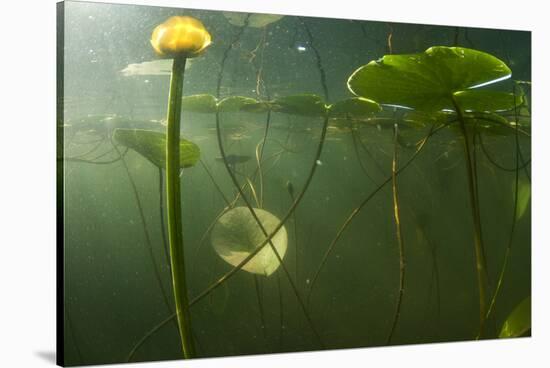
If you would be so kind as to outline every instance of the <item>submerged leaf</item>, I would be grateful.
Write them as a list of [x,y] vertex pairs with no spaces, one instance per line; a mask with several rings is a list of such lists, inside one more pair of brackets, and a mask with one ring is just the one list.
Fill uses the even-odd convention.
[[499,338],[507,338],[524,336],[530,331],[531,327],[531,297],[529,296],[519,303],[515,308],[509,315],[503,324],[501,330],[499,334]]
[[313,116],[322,116],[327,112],[327,108],[320,96],[311,94],[301,94],[299,95],[294,95],[281,97],[271,102],[272,110],[277,112],[296,115]]
[[359,97],[354,97],[339,101],[329,106],[329,113],[330,117],[335,118],[339,117],[354,118],[363,118],[369,116],[375,112],[381,111],[381,108],[379,104],[371,100],[365,98]]
[[[262,111],[260,107],[257,106],[262,103],[259,103],[256,99],[248,97],[240,96],[231,96],[225,98],[218,103],[217,107],[220,112],[237,112],[241,111],[254,112],[262,112],[267,110]],[[250,106],[254,106],[255,108],[248,109],[246,108]]]
[[382,104],[395,105],[428,111],[437,111],[454,108],[452,97],[453,93],[495,82],[510,77],[511,72],[504,62],[489,54],[479,51],[465,48],[436,46],[430,48],[423,53],[399,55],[387,55],[377,61],[373,61],[357,69],[348,79],[348,87],[355,95],[371,99]]
[[[246,23],[248,27],[256,28],[260,28],[275,22],[283,18],[283,15],[266,14],[262,14],[234,12],[223,12],[224,17],[228,20],[230,24],[243,27]],[[246,22],[248,16],[248,24]]]
[[[157,59],[159,60],[146,61],[138,63],[133,63],[129,64],[123,69],[119,72],[125,77],[140,76],[170,76],[172,72],[173,59]],[[186,71],[194,63],[194,59],[188,59],[186,62]]]
[[198,113],[216,113],[216,99],[214,96],[207,94],[199,94],[197,95],[186,96],[182,98],[182,105],[181,107],[183,111],[186,111]]
[[[252,215],[248,207],[235,207],[227,212],[219,218],[212,231],[211,236],[211,241],[215,250],[221,258],[231,265],[236,266],[241,262],[266,239],[264,234]],[[272,274],[280,265],[279,260],[268,243],[249,262],[244,265],[242,269],[248,272],[268,276]],[[254,208],[254,211],[268,234],[275,230],[280,220],[272,214],[262,209]],[[271,240],[282,260],[287,250],[287,232],[283,225]]]
[[514,94],[510,93],[489,90],[472,89],[456,92],[454,95],[457,100],[459,105],[464,111],[489,112],[498,112],[511,110],[522,105],[524,100],[522,95],[518,95],[514,96]]
[[[154,131],[134,129],[116,129],[113,134],[114,138],[121,144],[136,151],[158,167],[165,168],[166,150],[166,134]],[[194,166],[199,159],[200,155],[200,150],[197,145],[185,139],[180,139],[180,167],[185,168]]]

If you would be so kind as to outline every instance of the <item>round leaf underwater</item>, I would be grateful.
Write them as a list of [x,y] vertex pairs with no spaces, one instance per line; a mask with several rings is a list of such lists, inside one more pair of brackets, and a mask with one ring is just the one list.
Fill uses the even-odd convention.
[[[211,242],[215,250],[222,259],[233,266],[237,266],[266,240],[266,236],[247,207],[234,207],[219,218],[211,233]],[[280,263],[269,243],[241,268],[248,272],[268,276],[274,273],[279,268]],[[280,222],[278,218],[269,212],[258,208],[252,208],[268,235],[273,232]],[[288,239],[286,228],[282,226],[272,238],[271,241],[282,260],[287,250]]]

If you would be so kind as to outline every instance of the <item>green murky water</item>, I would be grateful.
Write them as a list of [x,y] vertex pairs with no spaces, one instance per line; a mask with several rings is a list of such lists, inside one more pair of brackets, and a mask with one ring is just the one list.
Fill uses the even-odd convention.
[[[164,134],[171,62],[158,60],[150,44],[152,29],[172,15],[190,15],[204,22],[214,41],[203,55],[190,61],[185,70],[183,96],[200,95],[183,108],[181,135],[201,151],[181,173],[184,248],[193,337],[198,357],[204,357],[465,340],[475,339],[480,329],[480,301],[475,249],[475,217],[471,197],[478,208],[486,310],[501,279],[502,284],[482,331],[482,338],[497,338],[509,314],[531,293],[530,142],[530,32],[284,16],[267,18],[209,11],[66,2],[64,12],[64,79],[60,126],[64,193],[64,358],[67,365],[125,362],[182,358],[180,339],[174,315],[174,300],[163,225],[166,221],[162,155],[143,142],[127,143],[115,129],[144,129]],[[412,69],[397,70],[388,80],[361,96],[380,103],[361,107],[344,105],[337,115],[335,105],[355,96],[347,79],[360,67],[385,55],[420,54],[432,46],[457,46],[492,55],[512,70],[512,76],[490,86],[491,91],[508,94],[501,99],[473,94],[463,110],[471,163],[467,162],[459,114],[452,108],[425,109],[433,97],[428,94],[404,109],[404,78],[413,80],[411,95],[423,90],[418,79],[468,74],[458,65],[443,72],[437,63],[414,75]],[[284,218],[284,245],[277,245],[284,263],[282,267],[269,247],[261,264],[245,266],[208,294],[202,293],[242,260],[234,252],[251,252],[264,237],[230,178],[229,168],[252,206],[273,215],[271,230]],[[233,95],[251,98],[231,109],[219,109],[220,101]],[[233,207],[241,208],[222,225],[219,217]],[[394,82],[397,87],[384,102],[379,99]],[[226,165],[219,149],[218,134],[224,147]],[[475,72],[480,59],[475,59],[469,70]],[[387,56],[380,65],[391,64]]]

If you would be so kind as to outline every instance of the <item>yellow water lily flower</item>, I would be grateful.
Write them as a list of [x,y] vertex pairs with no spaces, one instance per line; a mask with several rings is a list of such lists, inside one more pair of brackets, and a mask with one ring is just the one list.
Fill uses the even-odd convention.
[[151,44],[158,55],[165,57],[170,57],[183,56],[189,58],[199,56],[211,43],[211,36],[203,25],[201,21],[189,16],[174,16],[169,18],[163,23],[157,26],[152,33]]

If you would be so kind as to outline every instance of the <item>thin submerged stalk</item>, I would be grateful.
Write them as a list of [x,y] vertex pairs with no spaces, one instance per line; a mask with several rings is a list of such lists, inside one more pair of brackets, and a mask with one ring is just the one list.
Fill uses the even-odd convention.
[[[387,178],[379,185],[355,208],[352,211],[342,225],[329,245],[322,259],[311,280],[309,293],[307,297],[307,306],[309,304],[314,287],[323,267],[328,259],[329,256],[332,252],[344,232],[354,219],[371,199],[391,181],[391,176]],[[430,137],[447,125],[442,125],[436,128],[433,124],[429,133],[418,143],[418,147],[410,159],[401,167],[396,171],[396,175],[398,175],[409,166],[422,150]]]
[[[515,123],[515,146],[516,150],[515,165],[516,165],[514,183],[514,203],[512,216],[512,226],[511,226],[509,238],[504,257],[504,260],[502,265],[494,292],[490,300],[490,303],[485,318],[488,319],[493,311],[497,298],[499,294],[507,267],[511,251],[517,221],[519,181],[519,172],[521,168],[520,163],[520,154],[521,152],[519,142],[518,120],[516,104],[514,100]],[[514,84],[513,89],[514,99],[516,95],[515,86]],[[481,330],[477,337],[479,339],[481,334]]]
[[153,267],[154,274],[162,294],[164,302],[168,310],[172,313],[172,309],[169,302],[168,295],[164,288],[158,266],[155,258],[152,244],[143,209],[137,188],[137,186],[132,176],[125,160],[119,152],[117,147],[113,143],[113,145],[121,157],[122,157],[121,162],[122,163],[132,188],[132,192],[134,196],[142,225],[143,231],[144,232],[146,248],[149,254]]
[[[271,239],[273,235],[277,233],[281,226],[277,226],[273,233],[274,234],[268,234],[260,219],[257,216],[252,206],[242,190],[235,175],[231,169],[224,150],[220,127],[220,121],[219,112],[216,112],[216,126],[219,149],[224,163],[234,185],[236,187],[254,219],[266,238],[266,243],[269,244],[288,280],[302,310],[316,338],[321,346],[322,348],[324,346],[320,337],[320,336],[315,328],[310,316],[291,276],[281,258]],[[328,115],[326,115],[324,121],[320,144],[321,148],[324,140],[328,123]],[[259,251],[266,244],[261,244],[255,251]],[[316,160],[313,165],[316,166]],[[257,254],[254,252],[250,254]]]
[[[189,301],[189,307],[193,306],[211,293],[236,274],[245,265],[265,247],[268,242],[272,239],[292,215],[303,198],[311,183],[318,165],[316,163],[321,154],[328,124],[328,119],[325,119],[321,136],[315,156],[313,165],[302,189],[287,212],[283,217],[280,222],[260,245],[236,266],[225,274],[196,296]],[[132,349],[128,357],[128,362],[141,346],[160,329],[176,317],[176,314],[174,313],[163,320],[146,333],[136,344]],[[418,151],[423,147],[428,138],[427,136]],[[235,199],[235,202],[239,198],[241,190]],[[402,170],[412,161],[409,161],[401,170]],[[430,135],[433,134],[431,130]],[[378,190],[384,186],[382,185]]]
[[476,263],[476,269],[479,298],[479,336],[482,336],[485,324],[487,307],[486,302],[486,285],[487,285],[483,243],[481,235],[481,220],[479,214],[479,199],[477,195],[476,189],[474,167],[472,160],[469,139],[462,110],[458,104],[454,96],[452,96],[453,105],[456,111],[464,141],[464,151],[466,160],[469,191],[470,203],[474,225],[474,247]]
[[399,287],[398,296],[395,313],[389,335],[387,341],[388,346],[391,343],[400,315],[403,295],[405,286],[404,282],[405,278],[405,260],[404,245],[401,222],[397,182],[397,162],[398,158],[397,147],[398,125],[394,124],[394,149],[392,163],[392,188],[394,216],[396,231],[396,235],[399,252]]

